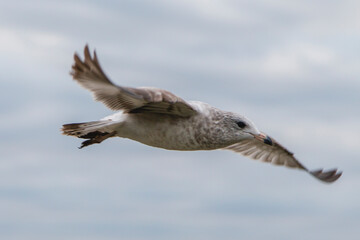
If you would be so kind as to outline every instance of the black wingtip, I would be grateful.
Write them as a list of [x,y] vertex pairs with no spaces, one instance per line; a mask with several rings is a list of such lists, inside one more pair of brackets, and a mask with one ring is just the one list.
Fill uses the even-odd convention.
[[339,179],[342,174],[341,170],[339,173],[337,169],[333,169],[328,171],[324,171],[321,169],[319,170],[309,171],[310,174],[316,178],[324,182],[330,183],[334,182],[338,179]]

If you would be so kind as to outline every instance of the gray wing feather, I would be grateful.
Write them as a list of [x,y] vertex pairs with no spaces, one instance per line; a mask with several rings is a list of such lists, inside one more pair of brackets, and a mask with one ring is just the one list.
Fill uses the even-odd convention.
[[82,61],[76,53],[74,56],[75,63],[72,67],[71,75],[79,84],[93,93],[95,100],[100,101],[112,110],[123,110],[130,113],[153,113],[175,115],[181,117],[188,117],[197,113],[186,101],[165,90],[154,88],[133,88],[118,86],[112,83],[103,71],[100,65],[95,50],[94,53],[94,57],[92,58],[88,47],[86,44],[84,51],[84,61]]
[[256,139],[244,140],[238,143],[229,146],[223,149],[230,150],[240,153],[243,155],[255,160],[259,160],[264,162],[268,162],[277,165],[281,165],[292,168],[297,168],[305,171],[309,173],[316,178],[322,181],[327,182],[334,182],[340,177],[342,173],[337,171],[337,169],[333,169],[325,172],[322,170],[310,171],[305,167],[295,158],[293,153],[289,151],[275,140],[276,139],[271,138],[273,144],[272,146],[261,142]]

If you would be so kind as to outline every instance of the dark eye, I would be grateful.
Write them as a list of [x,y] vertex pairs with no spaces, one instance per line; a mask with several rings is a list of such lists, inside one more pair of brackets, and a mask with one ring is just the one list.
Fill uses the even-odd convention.
[[238,121],[236,124],[242,129],[246,127],[246,124],[242,121]]

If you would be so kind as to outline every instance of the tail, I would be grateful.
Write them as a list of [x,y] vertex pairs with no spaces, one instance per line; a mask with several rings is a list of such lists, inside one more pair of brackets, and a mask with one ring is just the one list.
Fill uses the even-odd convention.
[[62,129],[61,130],[64,135],[72,136],[85,139],[90,139],[85,141],[84,141],[80,147],[79,146],[80,149],[87,146],[92,145],[90,144],[100,143],[106,139],[110,137],[112,137],[116,135],[116,131],[115,131],[110,127],[108,127],[114,123],[111,121],[105,120],[103,121],[96,121],[81,123],[77,123],[67,124],[63,125]]

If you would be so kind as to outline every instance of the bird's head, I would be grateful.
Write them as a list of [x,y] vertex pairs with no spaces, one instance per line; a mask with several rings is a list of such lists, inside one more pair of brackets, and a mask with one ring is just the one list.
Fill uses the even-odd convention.
[[239,141],[247,139],[254,139],[254,138],[268,145],[273,145],[273,142],[271,138],[265,134],[259,131],[252,121],[242,115],[231,113],[229,119],[228,124],[230,124],[232,131],[239,140]]

